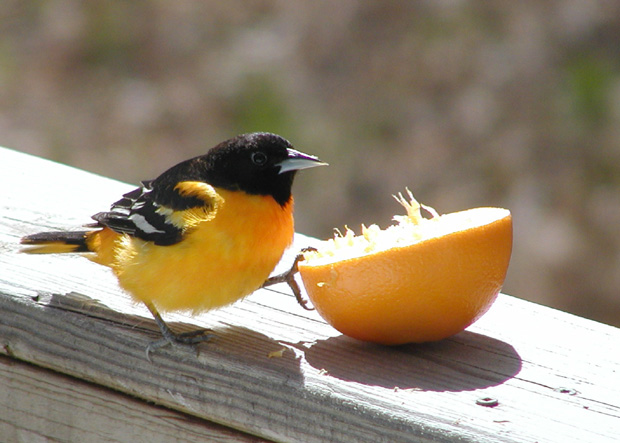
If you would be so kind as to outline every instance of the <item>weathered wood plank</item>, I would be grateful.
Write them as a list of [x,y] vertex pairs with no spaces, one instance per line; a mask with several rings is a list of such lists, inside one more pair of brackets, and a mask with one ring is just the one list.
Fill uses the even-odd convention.
[[147,403],[93,384],[24,363],[4,356],[0,356],[0,439],[4,442],[28,442],[51,441],[88,443],[99,442],[130,441],[136,443],[181,441],[191,443],[217,442],[224,443],[265,441],[179,412]]
[[[283,441],[382,441],[569,442],[616,441],[620,436],[620,330],[501,294],[489,313],[466,331],[442,342],[389,348],[367,344],[343,337],[322,321],[316,313],[303,311],[284,287],[260,291],[233,306],[196,317],[175,314],[167,317],[177,329],[211,327],[217,336],[210,342],[199,347],[199,356],[168,347],[155,352],[152,364],[145,359],[144,346],[159,335],[146,309],[134,305],[119,289],[110,271],[78,256],[30,256],[18,253],[18,237],[42,229],[80,225],[128,189],[127,185],[7,150],[0,151],[0,274],[0,349],[1,353],[265,438]],[[476,399],[488,396],[498,399],[499,405],[491,409],[476,405]],[[313,240],[297,235],[296,247],[306,246]],[[270,352],[285,349],[281,357],[269,358]],[[563,393],[561,387],[574,390],[574,395]]]

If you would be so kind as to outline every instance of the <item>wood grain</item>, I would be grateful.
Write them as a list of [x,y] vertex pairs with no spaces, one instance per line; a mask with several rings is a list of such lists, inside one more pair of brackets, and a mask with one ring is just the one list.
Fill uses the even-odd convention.
[[190,443],[216,442],[221,443],[266,441],[184,414],[144,402],[99,386],[2,356],[0,362],[0,434],[3,442],[22,442],[51,441],[88,443],[92,442],[129,441],[136,443],[145,443],[178,441],[178,436],[182,435],[182,441]]
[[[182,349],[164,348],[152,355],[152,363],[145,358],[145,345],[158,337],[158,331],[145,308],[134,305],[118,287],[110,271],[78,256],[33,256],[18,253],[20,236],[44,229],[77,226],[88,221],[90,215],[104,209],[129,187],[111,180],[7,150],[0,151],[0,275],[0,351],[11,358],[47,368],[147,401],[263,438],[280,441],[563,442],[611,442],[620,439],[620,330],[502,294],[487,315],[467,330],[442,342],[389,348],[360,342],[340,335],[313,312],[304,312],[284,286],[260,291],[232,306],[196,317],[177,314],[166,317],[175,330],[211,327],[216,337],[199,347],[198,356]],[[284,268],[298,249],[314,241],[298,234],[294,247],[281,263]],[[495,397],[500,405],[490,408],[476,405],[477,398]],[[275,352],[284,349],[281,356],[269,358]]]

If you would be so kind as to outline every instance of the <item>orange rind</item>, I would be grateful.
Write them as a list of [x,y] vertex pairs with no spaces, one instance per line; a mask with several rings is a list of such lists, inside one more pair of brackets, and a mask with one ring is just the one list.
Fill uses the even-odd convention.
[[[441,340],[464,330],[486,312],[495,300],[504,282],[512,251],[512,217],[507,209],[486,207],[439,215],[431,208],[419,204],[408,190],[408,200],[400,194],[396,199],[407,209],[407,215],[394,217],[396,224],[382,231],[378,226],[362,227],[362,235],[356,235],[347,228],[344,234],[337,233],[335,237],[318,245],[317,250],[304,252],[304,261],[299,263],[299,270],[306,292],[319,314],[331,325],[344,334],[361,340],[390,345]],[[430,213],[430,218],[421,217],[421,208]]]

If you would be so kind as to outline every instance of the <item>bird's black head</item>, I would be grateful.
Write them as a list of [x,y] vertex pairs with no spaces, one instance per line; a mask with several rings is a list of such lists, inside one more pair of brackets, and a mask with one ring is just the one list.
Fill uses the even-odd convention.
[[175,181],[186,180],[200,180],[222,189],[237,190],[256,195],[270,195],[282,206],[290,200],[292,184],[296,171],[325,164],[315,157],[296,151],[286,139],[272,133],[251,133],[241,135],[223,142],[211,149],[207,154],[184,162],[172,168],[167,172]]

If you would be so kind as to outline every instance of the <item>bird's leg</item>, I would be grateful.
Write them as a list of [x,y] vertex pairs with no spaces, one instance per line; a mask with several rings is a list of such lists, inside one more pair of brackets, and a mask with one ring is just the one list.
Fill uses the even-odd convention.
[[291,289],[298,303],[306,310],[312,310],[315,308],[308,307],[308,301],[303,298],[298,284],[294,277],[298,270],[298,263],[304,259],[303,252],[316,251],[316,249],[312,247],[302,248],[301,252],[296,257],[290,269],[284,273],[268,278],[261,287],[264,288],[271,285],[281,283],[287,283]]
[[153,304],[149,302],[144,302],[145,305],[149,310],[153,316],[163,336],[163,339],[149,343],[146,348],[146,355],[148,360],[150,361],[150,352],[170,344],[174,346],[189,346],[192,350],[196,350],[193,345],[207,341],[212,337],[212,334],[208,334],[209,330],[204,329],[200,329],[179,334],[172,333],[172,331],[164,321],[159,313]]

